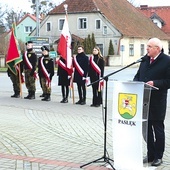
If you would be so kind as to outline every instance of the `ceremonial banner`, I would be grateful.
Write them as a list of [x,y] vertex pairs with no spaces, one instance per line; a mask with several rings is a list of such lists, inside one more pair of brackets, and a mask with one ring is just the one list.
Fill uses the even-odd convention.
[[144,96],[145,84],[141,82],[124,82],[114,81],[113,90],[113,146],[114,162],[114,166],[116,170],[136,170],[143,169],[143,147],[142,124],[146,119],[144,121],[143,116],[143,100]]

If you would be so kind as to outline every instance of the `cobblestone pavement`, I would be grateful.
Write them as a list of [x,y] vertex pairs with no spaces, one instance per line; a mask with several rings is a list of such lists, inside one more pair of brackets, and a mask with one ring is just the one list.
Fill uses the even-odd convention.
[[[87,92],[87,104],[82,106],[73,104],[72,101],[71,94],[67,104],[60,103],[61,97],[60,89],[57,85],[57,81],[55,77],[52,86],[52,100],[49,102],[43,102],[39,96],[41,94],[41,90],[37,81],[36,100],[26,100],[22,98],[14,99],[9,96],[12,94],[12,86],[10,81],[6,74],[0,72],[0,170],[77,170],[81,169],[92,170],[108,170],[107,165],[105,161],[98,162],[90,164],[81,168],[80,166],[102,157],[104,153],[104,117],[105,111],[104,107],[94,108],[90,107],[91,101],[91,87],[88,87]],[[112,101],[112,81],[115,79],[130,79],[136,69],[132,68],[109,79],[108,87],[107,112],[108,119],[107,120],[107,158],[112,159],[113,161],[112,134],[112,107],[111,109]],[[170,110],[169,102],[170,100],[170,94],[168,97],[168,107],[166,121],[166,149],[163,160],[163,163],[157,170],[170,170]],[[27,95],[24,85],[22,85],[23,91],[22,97]],[[108,73],[117,68],[107,68]],[[77,100],[77,92],[75,86],[75,100]]]

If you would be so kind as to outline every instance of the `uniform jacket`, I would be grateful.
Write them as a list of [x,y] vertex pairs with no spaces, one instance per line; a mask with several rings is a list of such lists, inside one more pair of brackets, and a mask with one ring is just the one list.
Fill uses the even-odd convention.
[[[27,50],[27,55],[28,59],[32,66],[32,71],[33,73],[36,69],[37,60],[37,56],[35,52],[33,50],[29,51],[31,50]],[[24,56],[23,57],[23,66],[25,70],[29,69],[26,63],[25,58]],[[24,54],[23,55],[26,55]]]
[[[43,60],[43,65],[44,65],[46,69],[49,74],[50,79],[52,79],[52,78],[54,75],[54,64],[53,59],[48,56],[45,56]],[[39,58],[38,63],[38,71],[39,77],[45,77],[45,74],[44,76],[41,64],[41,58],[43,57]]]
[[[83,51],[82,53],[78,54],[77,53],[76,59],[82,69],[83,69],[84,73],[84,74],[83,77],[82,77],[76,69],[75,68],[74,77],[74,82],[79,83],[77,84],[81,84],[85,83],[85,79],[84,81],[83,78],[84,77],[87,77],[88,70],[88,66],[89,62],[88,58]],[[73,64],[74,66],[74,63]]]
[[158,87],[160,89],[158,90],[151,90],[150,102],[149,117],[150,120],[164,120],[166,112],[167,98],[167,92],[170,87],[170,57],[164,54],[165,53],[160,53],[158,57],[156,58],[152,64],[150,64],[150,57],[146,56],[144,61],[141,63],[136,75],[135,74],[134,80],[137,81],[147,82],[148,81],[154,81],[154,86]]

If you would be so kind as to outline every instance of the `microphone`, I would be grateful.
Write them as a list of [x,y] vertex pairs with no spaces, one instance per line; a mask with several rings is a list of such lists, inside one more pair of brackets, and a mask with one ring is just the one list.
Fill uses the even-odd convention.
[[135,63],[144,62],[146,59],[147,55],[143,56],[145,57],[142,57],[135,62]]

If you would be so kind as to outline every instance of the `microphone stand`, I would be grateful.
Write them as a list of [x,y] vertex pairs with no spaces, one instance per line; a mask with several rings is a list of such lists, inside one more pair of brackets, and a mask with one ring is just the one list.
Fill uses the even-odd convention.
[[[111,166],[113,170],[116,170],[110,162],[110,161],[114,162],[113,160],[106,156],[107,148],[106,149],[107,137],[107,99],[108,83],[108,77],[109,77],[114,74],[116,74],[116,73],[121,71],[131,66],[140,62],[142,62],[142,60],[141,59],[137,60],[137,61],[130,64],[122,68],[107,75],[102,78],[98,79],[100,80],[95,81],[88,85],[87,86],[87,87],[92,85],[93,84],[98,82],[102,80],[105,80],[106,81],[105,92],[105,105],[104,107],[105,111],[104,126],[104,155],[102,157],[90,162],[80,166],[80,168],[81,168],[90,164],[98,162],[103,162],[107,163]],[[101,161],[102,160],[104,161]]]

